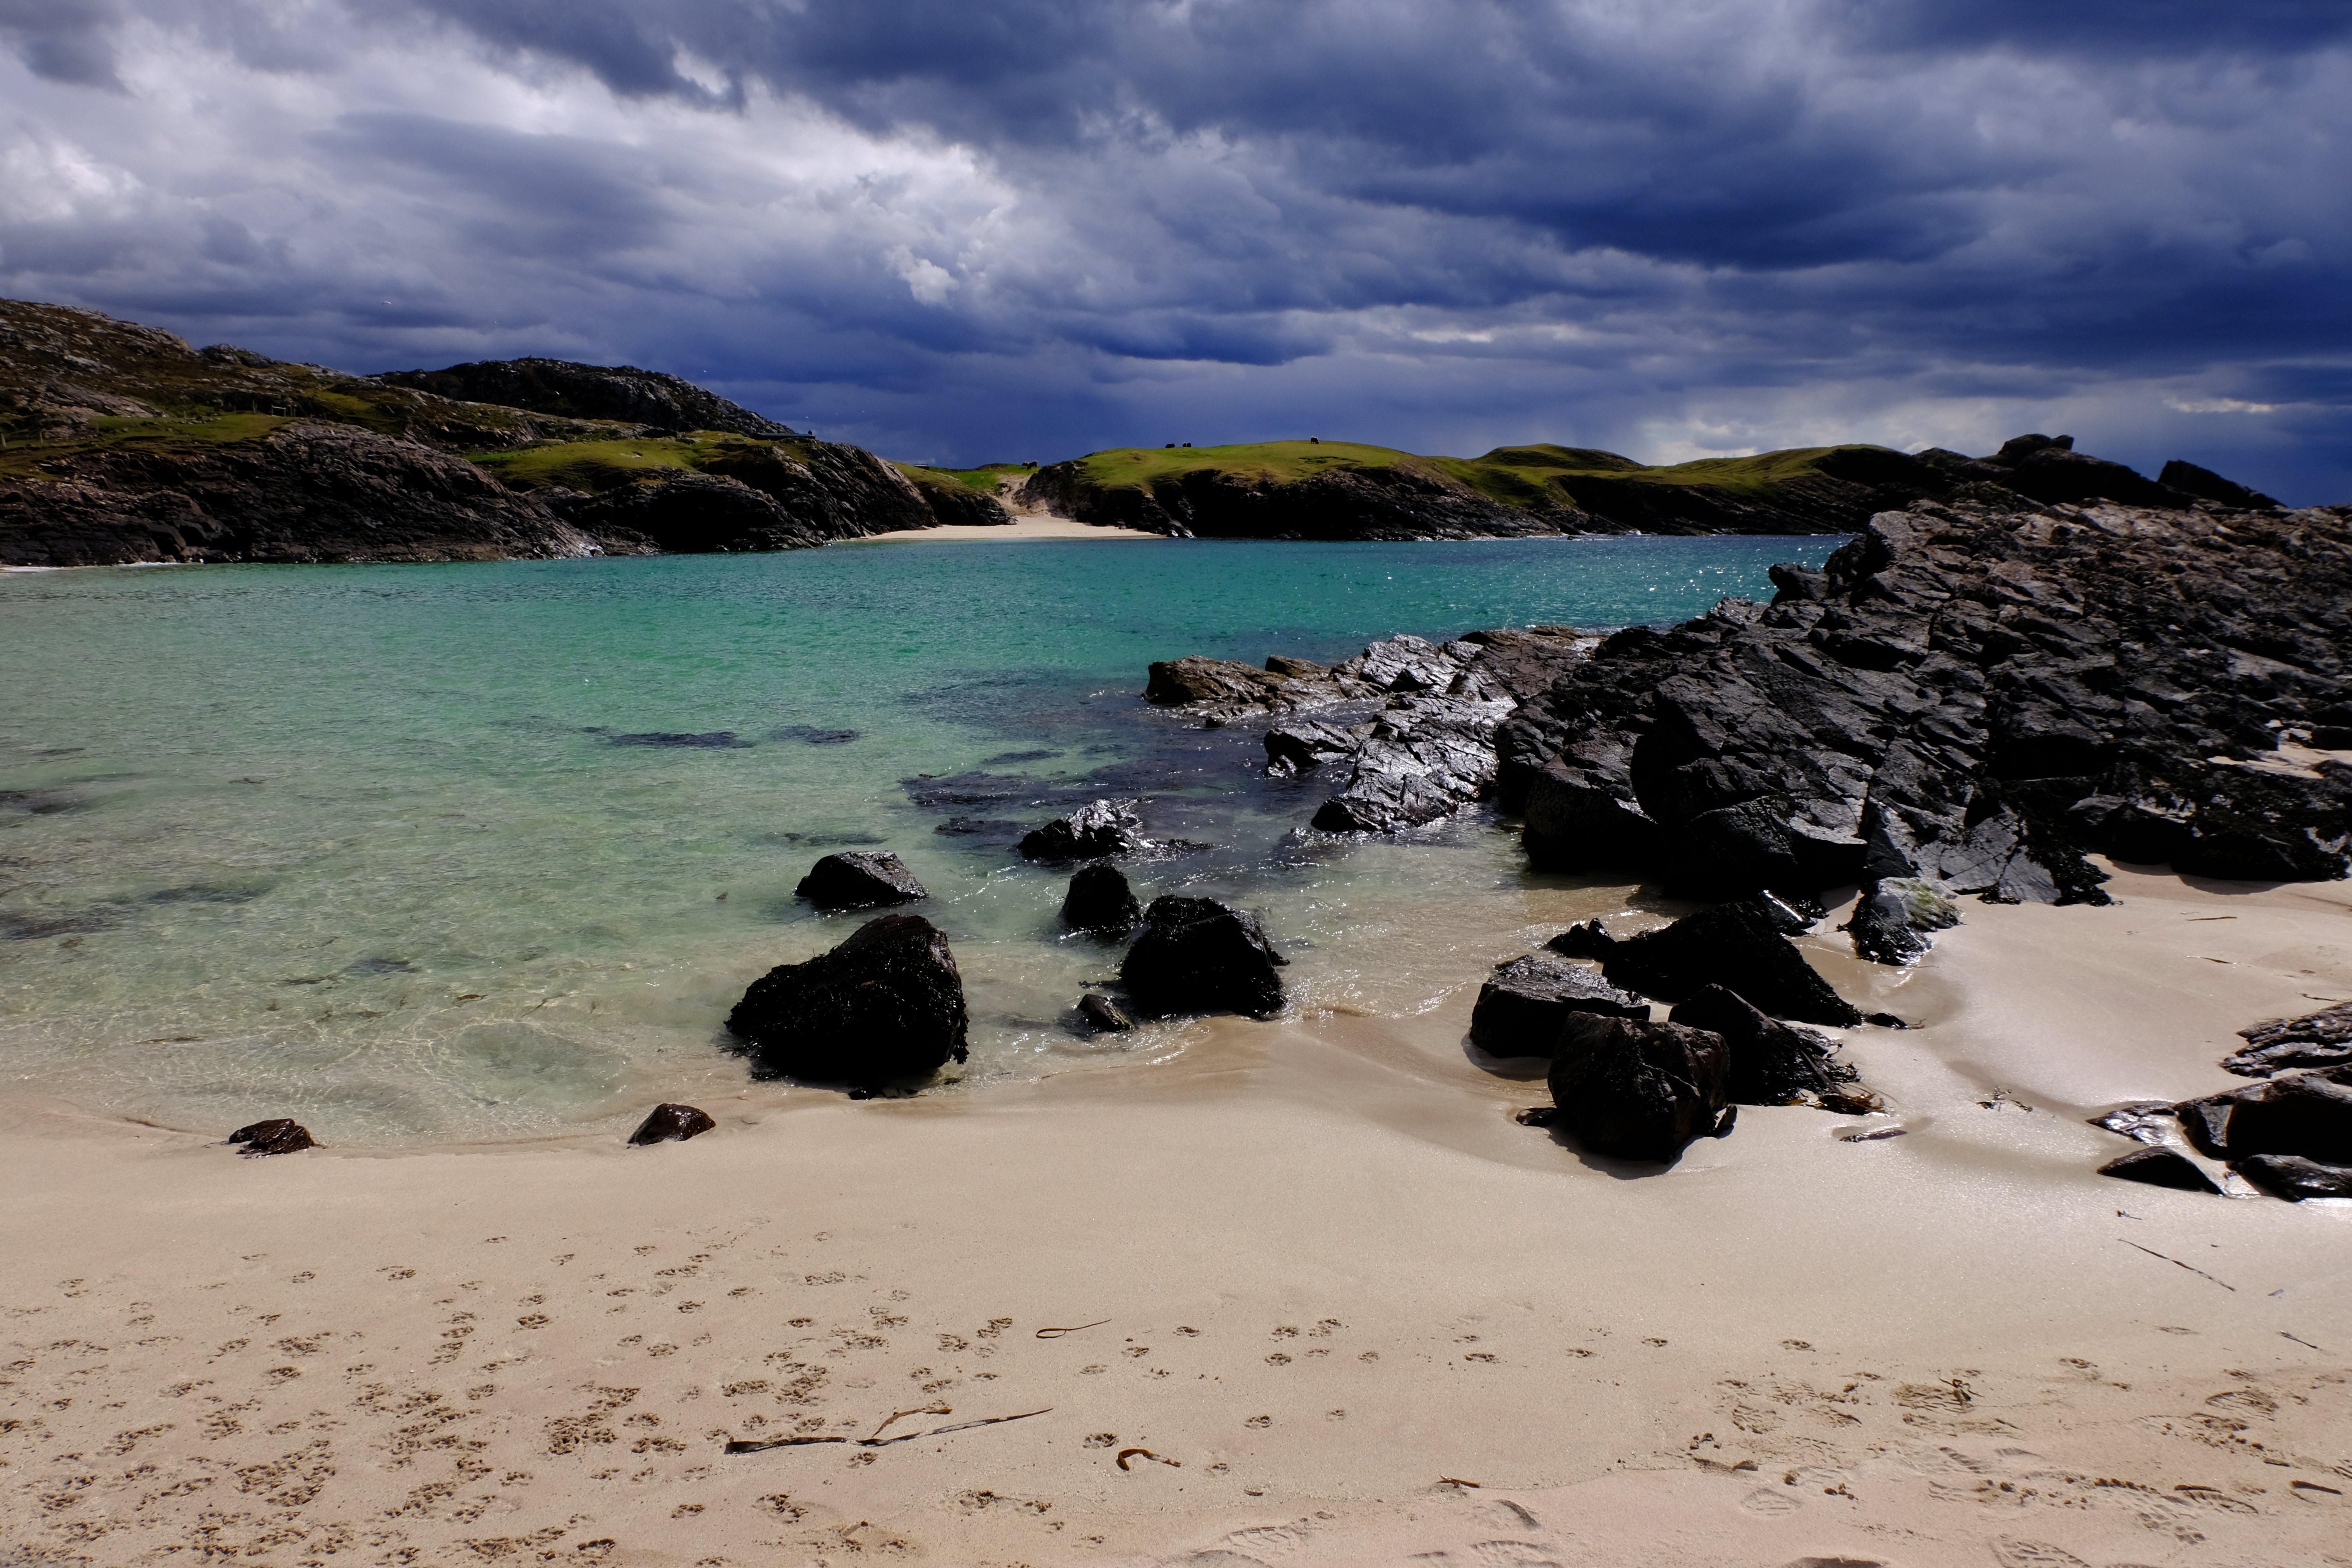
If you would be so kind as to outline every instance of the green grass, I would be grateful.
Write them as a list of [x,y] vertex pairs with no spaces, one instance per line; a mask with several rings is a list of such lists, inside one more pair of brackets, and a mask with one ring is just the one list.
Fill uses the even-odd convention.
[[1529,510],[1573,506],[1577,480],[1595,479],[1715,489],[1746,495],[1763,493],[1818,471],[1822,459],[1843,447],[1812,447],[1653,467],[1600,449],[1538,445],[1497,448],[1479,458],[1426,457],[1375,446],[1343,442],[1282,441],[1204,447],[1129,447],[1096,452],[1078,460],[1083,479],[1101,489],[1143,489],[1194,472],[1215,471],[1258,485],[1293,483],[1332,470],[1403,468],[1462,486],[1506,505]]
[[652,476],[661,470],[698,470],[725,455],[791,443],[767,443],[728,433],[704,431],[678,437],[572,441],[544,441],[511,450],[467,454],[469,460],[488,470],[509,488],[524,491],[559,485],[593,494]]
[[39,477],[42,465],[94,452],[120,450],[176,454],[202,447],[257,442],[292,420],[278,416],[239,413],[211,413],[196,418],[147,418],[105,416],[93,420],[88,434],[62,440],[31,441],[11,435],[5,452],[0,452],[0,477],[20,479]]
[[1030,470],[1024,463],[991,463],[970,468],[948,468],[893,460],[891,465],[918,484],[931,483],[953,483],[973,491],[994,494],[1002,479],[1007,475],[1023,475]]

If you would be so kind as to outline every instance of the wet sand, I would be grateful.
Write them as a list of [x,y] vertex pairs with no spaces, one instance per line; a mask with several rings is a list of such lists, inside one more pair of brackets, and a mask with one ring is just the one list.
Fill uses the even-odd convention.
[[[1826,921],[1811,953],[1837,984],[1926,1026],[1849,1031],[1849,1051],[1906,1136],[1848,1143],[1859,1119],[1745,1107],[1735,1132],[1663,1171],[1587,1158],[1509,1118],[1544,1097],[1537,1063],[1473,1063],[1462,1045],[1474,984],[1411,1016],[1202,1022],[1163,1064],[1105,1066],[960,1100],[704,1099],[720,1129],[691,1143],[630,1151],[607,1132],[526,1146],[241,1160],[205,1138],[21,1100],[5,1106],[7,1364],[0,1397],[0,1517],[26,1562],[163,1563],[199,1551],[258,1563],[350,1563],[1405,1564],[2279,1564],[2345,1561],[2352,1509],[2352,1205],[2200,1197],[2097,1178],[2093,1167],[2128,1146],[2081,1120],[2114,1101],[2220,1089],[2234,1028],[2352,995],[2352,886],[2205,884],[2125,870],[2110,910],[1964,906],[1968,921],[1905,978],[1857,965]],[[802,1444],[727,1455],[734,1441],[879,1435],[898,1442]]]

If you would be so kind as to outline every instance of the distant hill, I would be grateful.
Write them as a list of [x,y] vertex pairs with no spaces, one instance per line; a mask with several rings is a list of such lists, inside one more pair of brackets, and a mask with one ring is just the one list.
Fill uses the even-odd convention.
[[424,561],[798,548],[898,530],[1008,520],[992,495],[959,476],[887,463],[857,447],[804,437],[673,375],[548,360],[485,363],[374,378],[279,361],[225,344],[196,351],[175,335],[78,308],[0,300],[0,564],[70,565],[161,561]]
[[2158,483],[2115,463],[2072,452],[2071,437],[2022,437],[1985,459],[1934,450],[1916,457],[1869,444],[1809,447],[1654,467],[1604,450],[1539,445],[1498,448],[1475,458],[1432,457],[1348,442],[1297,440],[1209,447],[1116,448],[1044,467],[1024,485],[1025,499],[1076,520],[1178,535],[1337,539],[1510,536],[1545,533],[1798,534],[1854,531],[1874,513],[1990,482],[2046,502],[2105,497],[2134,504],[2189,507],[2201,498],[2230,505],[2275,504],[2208,471],[2176,461]]
[[2207,470],[2175,460],[2158,479],[2073,450],[2069,437],[2021,437],[1986,458],[1843,444],[1652,468],[1608,451],[1537,444],[1462,459],[1314,439],[1209,447],[1118,448],[1042,467],[1002,463],[961,471],[886,461],[857,447],[815,440],[667,373],[527,357],[364,377],[220,345],[196,350],[173,334],[69,306],[0,300],[0,564],[68,565],[156,561],[418,561],[803,548],[887,531],[1010,521],[998,492],[1083,521],[1185,536],[1379,540],[1617,532],[1787,534],[1853,531],[1877,511],[1991,488],[2050,502],[2105,498],[2142,506],[2268,507],[2275,503]]

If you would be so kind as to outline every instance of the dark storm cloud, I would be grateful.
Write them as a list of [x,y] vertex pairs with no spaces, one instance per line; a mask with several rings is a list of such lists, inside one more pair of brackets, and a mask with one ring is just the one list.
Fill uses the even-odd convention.
[[[0,34],[45,95],[8,154],[28,195],[0,232],[7,289],[168,314],[195,333],[368,366],[531,351],[638,361],[709,379],[783,417],[920,458],[1031,457],[1126,440],[1233,438],[1298,425],[1429,448],[1551,438],[1670,456],[1846,437],[1975,447],[2044,422],[2142,467],[2182,454],[2305,500],[2352,490],[2342,437],[2352,429],[2352,196],[2338,173],[2352,128],[2352,6],[2270,0],[1694,0],[1664,5],[1400,0],[407,0],[339,12],[194,0],[0,0]],[[228,125],[175,126],[164,100],[195,83]],[[145,114],[144,142],[102,157],[103,115]],[[181,155],[174,132],[235,137],[241,145]]]

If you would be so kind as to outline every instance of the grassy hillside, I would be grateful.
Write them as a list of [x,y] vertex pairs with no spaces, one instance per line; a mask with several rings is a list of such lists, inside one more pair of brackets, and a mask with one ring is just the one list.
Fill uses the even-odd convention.
[[1653,467],[1605,450],[1538,445],[1497,448],[1475,458],[1417,455],[1386,447],[1347,442],[1278,441],[1219,447],[1116,448],[1094,453],[1077,461],[1081,481],[1104,489],[1151,488],[1154,484],[1207,471],[1253,485],[1283,485],[1347,469],[1402,469],[1465,488],[1503,505],[1530,510],[1576,507],[1578,481],[1634,482],[1662,486],[1697,488],[1741,496],[1767,496],[1807,478],[1821,477],[1864,454],[1908,461],[1887,448],[1859,446],[1811,447]]

